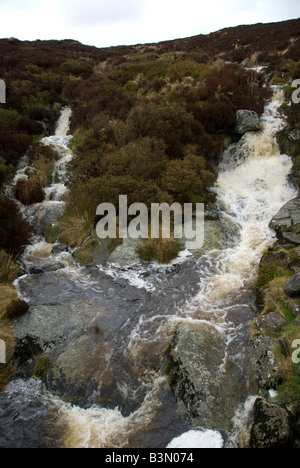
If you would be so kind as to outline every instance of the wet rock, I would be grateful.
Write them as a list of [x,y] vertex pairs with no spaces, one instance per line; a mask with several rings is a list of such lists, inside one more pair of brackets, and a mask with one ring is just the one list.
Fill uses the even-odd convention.
[[117,264],[123,266],[128,266],[140,262],[139,256],[137,255],[136,250],[137,247],[140,242],[140,239],[133,239],[127,238],[129,239],[124,239],[122,244],[117,247],[111,254],[108,260],[109,262]]
[[293,270],[297,273],[300,268],[300,249],[298,248],[297,248],[290,251],[287,256],[287,264],[288,268]]
[[44,264],[46,265],[33,266],[29,268],[29,273],[32,274],[36,275],[37,274],[42,274],[48,272],[53,272],[58,270],[64,268],[64,265],[60,262],[53,262],[55,263]]
[[294,130],[289,131],[287,135],[289,139],[289,140],[294,141],[300,141],[300,130],[296,129],[292,129]]
[[86,240],[81,248],[77,249],[73,254],[74,258],[84,265],[99,265],[104,263],[108,258],[110,254],[109,247],[109,240],[100,240],[96,234]]
[[69,247],[67,245],[63,244],[55,244],[52,249],[52,255],[58,255],[64,252],[68,252],[69,251]]
[[294,244],[299,245],[300,243],[300,231],[298,227],[297,229],[298,233],[292,232],[283,232],[283,239],[288,242]]
[[112,384],[110,373],[110,366],[107,365],[107,359],[110,349],[104,341],[101,331],[90,330],[67,347],[62,352],[57,358],[53,357],[53,362],[48,370],[48,373],[45,380],[47,388],[53,393],[59,395],[62,400],[75,404],[82,405],[88,405],[90,400],[91,404],[97,403],[101,403],[100,392],[100,387],[103,395],[105,387],[109,388]]
[[286,295],[292,298],[300,297],[300,274],[296,274],[291,280],[286,283],[284,287],[284,291]]
[[264,315],[256,321],[258,327],[262,330],[267,331],[274,333],[277,333],[281,331],[287,324],[286,319],[280,314],[275,312],[271,312],[271,313]]
[[64,211],[65,204],[62,202],[45,202],[43,203],[34,205],[28,208],[25,213],[25,216],[33,227],[37,230],[38,233],[44,235],[46,227],[53,224],[57,225],[59,218],[63,215]]
[[235,132],[243,135],[244,134],[248,132],[256,131],[260,131],[260,121],[257,113],[253,111],[247,110],[239,110],[238,112],[237,110]]
[[[234,408],[240,396],[234,385],[234,377],[235,371],[233,366],[230,370],[232,379],[227,379],[226,374],[220,371],[224,363],[225,345],[223,335],[213,327],[207,324],[181,324],[175,334],[170,353],[168,367],[172,380],[172,387],[177,401],[183,406],[186,417],[190,424],[217,430],[225,430],[229,429],[234,412]],[[230,380],[230,388],[227,384]]]
[[254,421],[251,433],[251,448],[287,448],[293,446],[293,427],[290,414],[283,408],[275,404],[272,404],[262,399],[257,399],[254,408]]
[[282,382],[282,374],[280,368],[280,363],[275,354],[275,348],[279,345],[278,340],[264,335],[257,335],[250,343],[246,351],[246,363],[247,371],[249,374],[249,381],[250,389],[255,392],[260,388],[270,389],[275,388]]
[[300,197],[297,197],[284,205],[279,212],[275,215],[270,223],[270,228],[276,230],[277,238],[281,241],[287,240],[286,241],[298,244],[300,242],[300,238],[299,234],[300,230]]
[[295,304],[294,302],[290,301],[289,301],[286,303],[289,310],[292,314],[294,318],[300,317],[300,307]]

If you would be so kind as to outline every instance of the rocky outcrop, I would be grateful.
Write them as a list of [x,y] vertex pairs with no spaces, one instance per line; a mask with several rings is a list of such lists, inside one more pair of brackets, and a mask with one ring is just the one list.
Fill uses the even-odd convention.
[[247,372],[249,375],[249,389],[255,393],[261,388],[268,389],[276,388],[282,381],[282,374],[280,362],[276,356],[275,350],[278,346],[278,342],[276,339],[263,335],[258,335],[251,341],[246,352]]
[[296,274],[290,281],[288,281],[284,287],[284,291],[286,295],[292,298],[295,298],[300,297],[300,274]]
[[86,240],[80,248],[75,251],[73,255],[75,259],[79,261],[82,265],[99,265],[103,263],[108,259],[110,255],[109,246],[109,240],[102,240],[98,238],[96,234],[94,234]]
[[285,318],[279,313],[275,312],[271,312],[265,315],[264,315],[258,319],[256,323],[259,329],[266,332],[277,333],[281,331],[287,324],[287,322]]
[[236,121],[235,132],[239,134],[243,135],[248,132],[256,131],[260,131],[261,127],[260,125],[260,121],[257,113],[253,111],[247,110],[238,110],[236,116]]
[[169,355],[168,369],[174,394],[189,424],[194,427],[199,426],[221,431],[230,429],[235,409],[239,404],[241,399],[241,387],[235,388],[234,371],[231,367],[231,378],[229,380],[224,368],[224,356],[226,352],[225,338],[217,328],[207,323],[197,324],[190,324],[186,323],[180,325],[177,329],[174,337]]
[[285,204],[277,214],[273,218],[270,224],[270,228],[275,230],[277,237],[280,242],[287,242],[292,243],[297,245],[300,244],[300,197],[297,197]]
[[254,406],[254,420],[251,432],[251,448],[285,448],[292,447],[294,442],[294,431],[295,423],[291,414],[285,409],[275,404],[270,403],[262,399],[257,399]]

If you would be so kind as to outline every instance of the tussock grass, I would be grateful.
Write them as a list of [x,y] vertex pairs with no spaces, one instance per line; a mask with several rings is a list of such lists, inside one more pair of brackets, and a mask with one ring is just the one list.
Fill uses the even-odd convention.
[[11,320],[19,317],[23,315],[28,312],[29,308],[29,305],[24,301],[20,299],[16,299],[18,300],[13,300],[7,305],[5,313],[5,317]]
[[[278,278],[280,282],[280,285],[284,286],[285,282],[289,281],[293,275],[292,271],[288,269],[284,260],[275,259],[260,268],[257,282],[256,286],[257,300],[257,305],[261,310],[265,305],[265,298],[266,294],[270,288],[271,283]],[[274,282],[276,290],[280,287]]]
[[49,355],[46,355],[39,357],[36,362],[34,369],[33,374],[37,379],[43,379],[47,374],[51,363]]
[[16,278],[20,276],[20,271],[21,273],[20,267],[14,263],[14,261],[13,257],[7,254],[4,250],[0,250],[0,284],[8,284],[13,282]]
[[6,364],[0,364],[0,393],[9,382],[12,377],[14,370],[13,360],[12,360],[15,350],[15,340],[13,335],[9,328],[8,324],[0,322],[0,339],[5,342],[6,350]]
[[44,199],[43,187],[40,181],[36,179],[32,179],[28,180],[19,180],[16,185],[15,191],[16,197],[22,204],[26,205],[30,205],[36,203],[41,203]]
[[60,226],[62,230],[61,240],[71,247],[80,247],[83,243],[91,234],[93,229],[96,212],[96,207],[94,202],[84,194],[82,195],[79,194],[75,195],[74,194],[69,196],[66,205],[66,209],[64,214],[60,220]]
[[52,182],[53,173],[55,168],[55,161],[53,160],[48,160],[47,158],[43,157],[39,160],[35,161],[34,165],[38,172],[37,178],[43,187],[45,187],[49,186]]
[[150,261],[155,260],[161,264],[165,264],[169,263],[176,258],[181,250],[183,250],[183,244],[181,240],[172,237],[169,239],[146,239],[141,242],[138,246],[136,250],[141,260],[146,261]]
[[0,285],[0,318],[1,320],[4,316],[6,311],[7,306],[13,301],[18,299],[18,295],[16,289],[11,285],[6,284],[4,285]]
[[9,382],[13,374],[14,368],[12,360],[15,350],[15,342],[14,337],[11,331],[9,326],[9,322],[4,318],[6,313],[7,308],[11,302],[18,299],[17,291],[13,286],[5,284],[7,285],[0,285],[0,339],[5,342],[6,350],[6,364],[0,364],[0,391],[2,391],[7,383]]

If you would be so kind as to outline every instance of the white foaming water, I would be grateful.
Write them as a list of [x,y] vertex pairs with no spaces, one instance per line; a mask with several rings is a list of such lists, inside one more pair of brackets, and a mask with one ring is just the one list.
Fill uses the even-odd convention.
[[239,237],[235,247],[222,252],[215,260],[217,267],[217,273],[204,281],[201,291],[193,302],[194,308],[201,302],[201,309],[210,311],[223,310],[224,304],[224,298],[252,284],[256,277],[257,270],[262,254],[275,241],[274,234],[268,227],[272,218],[284,204],[297,195],[296,189],[289,184],[288,177],[292,167],[292,161],[287,155],[281,155],[275,137],[276,133],[284,125],[284,121],[277,111],[283,101],[283,93],[279,91],[265,110],[262,120],[262,131],[258,133],[248,133],[243,139],[243,147],[246,158],[234,167],[220,172],[216,186],[217,200],[223,211],[222,215],[234,225],[238,227]]
[[168,444],[167,448],[172,449],[190,449],[194,448],[209,449],[218,449],[223,448],[224,444],[224,440],[219,432],[210,430],[198,430],[196,431],[189,431],[174,439]]
[[120,448],[127,447],[129,439],[150,424],[153,416],[157,411],[161,403],[159,397],[161,385],[166,384],[165,378],[159,377],[152,382],[152,387],[149,391],[141,407],[129,416],[125,418],[118,409],[111,410],[95,406],[86,410],[64,403],[59,399],[50,397],[50,404],[56,406],[56,410],[61,424],[65,425],[67,428],[62,442],[65,448]]

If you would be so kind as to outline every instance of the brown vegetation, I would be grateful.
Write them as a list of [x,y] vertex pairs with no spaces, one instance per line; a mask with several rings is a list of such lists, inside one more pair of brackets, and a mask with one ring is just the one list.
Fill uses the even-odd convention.
[[16,185],[15,192],[17,198],[22,204],[26,205],[30,205],[36,203],[40,203],[44,200],[44,196],[42,184],[37,179],[33,179],[29,180],[18,180]]
[[0,217],[1,221],[0,226],[0,248],[13,255],[18,255],[23,248],[30,243],[30,239],[32,234],[32,229],[22,216],[17,206],[13,201],[6,197],[0,195]]

